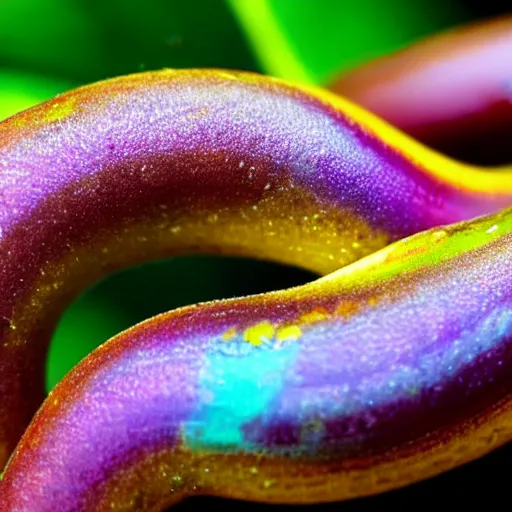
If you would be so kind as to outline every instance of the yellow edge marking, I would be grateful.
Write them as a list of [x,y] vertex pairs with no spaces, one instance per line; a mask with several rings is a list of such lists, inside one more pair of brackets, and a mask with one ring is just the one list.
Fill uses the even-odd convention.
[[310,94],[340,110],[359,124],[367,131],[398,151],[410,161],[441,181],[460,189],[471,191],[504,195],[512,193],[512,166],[485,168],[471,165],[456,161],[423,145],[372,113],[346,99],[328,91],[312,85],[294,84],[294,86],[306,93]]

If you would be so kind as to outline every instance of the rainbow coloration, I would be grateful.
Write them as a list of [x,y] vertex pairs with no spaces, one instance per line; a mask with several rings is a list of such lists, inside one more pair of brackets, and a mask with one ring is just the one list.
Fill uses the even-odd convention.
[[[508,269],[511,247],[512,213],[504,213],[457,226],[429,231],[396,243],[309,285],[264,295],[185,308],[152,319],[109,341],[84,360],[49,396],[18,445],[0,483],[0,499],[9,510],[157,510],[190,494],[206,493],[273,502],[313,502],[349,498],[393,488],[438,473],[488,451],[512,437],[506,410],[511,390],[506,378],[512,333],[511,286]],[[328,93],[250,74],[201,70],[146,73],[102,82],[73,91],[0,124],[0,367],[0,464],[4,464],[45,395],[42,376],[49,337],[64,306],[86,285],[120,267],[185,251],[238,254],[295,264],[326,274],[413,233],[495,212],[512,203],[512,173],[485,171],[459,164],[430,151],[355,106]]]

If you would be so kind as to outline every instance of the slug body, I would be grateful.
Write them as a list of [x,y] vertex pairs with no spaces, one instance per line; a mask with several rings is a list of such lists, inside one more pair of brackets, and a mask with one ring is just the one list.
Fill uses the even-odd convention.
[[510,367],[512,363],[512,215],[511,211],[469,224],[429,231],[395,244],[337,272],[303,287],[264,295],[183,308],[142,323],[100,347],[75,368],[50,395],[20,443],[0,485],[0,494],[6,510],[55,511],[80,510],[161,510],[185,496],[204,493],[271,502],[317,502],[344,499],[378,492],[426,478],[479,456],[512,438]]
[[[426,263],[409,277],[373,269],[377,276],[370,286],[357,266],[301,288],[237,301],[226,301],[181,310],[145,323],[99,349],[75,370],[48,399],[19,446],[0,484],[0,499],[13,510],[102,510],[111,502],[121,510],[158,507],[197,491],[271,501],[316,501],[345,498],[386,489],[440,471],[488,449],[504,437],[435,465],[435,456],[423,460],[420,436],[434,429],[456,440],[455,429],[473,428],[473,405],[506,396],[495,344],[503,349],[508,338],[507,296],[508,217],[503,217],[503,228],[489,235],[500,250],[473,249],[472,234],[454,236],[467,251],[446,250],[449,259],[433,269]],[[184,252],[226,253],[276,260],[327,274],[412,233],[497,211],[512,202],[511,172],[487,172],[459,164],[433,153],[353,105],[331,94],[249,74],[202,70],[147,73],[98,83],[66,94],[0,124],[0,462],[3,466],[44,397],[43,372],[48,340],[63,309],[82,288],[114,270],[140,262]],[[461,350],[471,358],[463,364],[453,347],[481,337],[488,345]],[[472,364],[483,370],[482,376],[458,380]],[[415,257],[401,254],[396,269],[406,267]],[[474,270],[461,272],[459,258],[466,258]],[[393,476],[374,479],[388,463]],[[489,284],[502,278],[502,296]],[[440,310],[446,313],[446,323],[433,321]],[[420,320],[426,324],[423,333],[412,327]],[[415,441],[406,449],[402,443],[407,437]],[[436,367],[436,356],[449,366]],[[457,286],[467,286],[467,296]]]

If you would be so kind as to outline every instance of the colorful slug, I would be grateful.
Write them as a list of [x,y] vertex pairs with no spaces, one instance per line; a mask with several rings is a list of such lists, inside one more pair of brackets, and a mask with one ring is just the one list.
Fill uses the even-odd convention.
[[[387,489],[443,470],[502,443],[509,431],[501,431],[500,400],[506,400],[508,389],[502,375],[507,366],[509,286],[507,272],[510,220],[507,216],[477,221],[474,227],[428,233],[403,242],[312,284],[289,291],[183,309],[144,323],[95,351],[51,395],[16,450],[0,484],[0,501],[11,510],[130,510],[162,506],[194,491],[259,500],[303,502],[346,498]],[[489,171],[459,164],[429,150],[354,105],[327,92],[245,73],[195,70],[154,72],[114,79],[78,89],[0,123],[0,464],[4,465],[44,396],[43,373],[48,340],[63,308],[86,285],[123,266],[182,252],[228,253],[277,260],[326,274],[413,233],[495,212],[512,203],[512,173],[507,169]]]
[[5,509],[43,512],[77,510],[161,510],[187,495],[206,493],[267,502],[318,502],[343,499],[379,492],[425,478],[479,456],[512,438],[512,273],[512,208],[505,213],[448,228],[431,230],[397,243],[317,281],[295,289],[183,308],[146,321],[103,345],[77,366],[49,396],[19,445],[0,483],[0,497]]

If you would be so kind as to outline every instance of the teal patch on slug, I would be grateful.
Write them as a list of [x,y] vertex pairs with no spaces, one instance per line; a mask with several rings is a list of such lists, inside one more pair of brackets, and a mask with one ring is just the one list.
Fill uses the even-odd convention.
[[286,371],[295,362],[299,346],[295,343],[282,344],[268,343],[256,347],[238,338],[230,342],[218,341],[207,356],[199,376],[198,403],[202,405],[183,427],[184,442],[193,450],[210,449],[221,446],[223,450],[237,448],[251,449],[249,443],[244,441],[243,426],[268,412],[269,405],[280,392],[284,383]]

